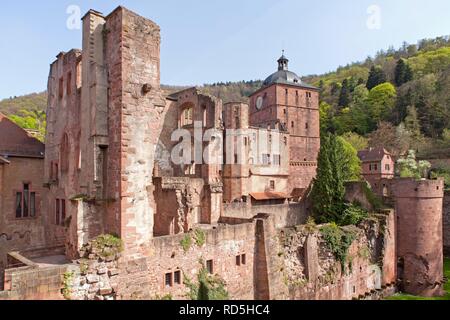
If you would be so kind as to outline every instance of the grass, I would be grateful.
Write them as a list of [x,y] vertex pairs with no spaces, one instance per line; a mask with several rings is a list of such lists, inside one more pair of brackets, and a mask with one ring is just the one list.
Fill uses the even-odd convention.
[[450,300],[450,258],[445,258],[444,263],[444,276],[446,277],[447,281],[444,285],[444,289],[446,293],[443,297],[435,297],[431,298],[421,297],[403,294],[397,294],[393,296],[386,299],[387,300]]

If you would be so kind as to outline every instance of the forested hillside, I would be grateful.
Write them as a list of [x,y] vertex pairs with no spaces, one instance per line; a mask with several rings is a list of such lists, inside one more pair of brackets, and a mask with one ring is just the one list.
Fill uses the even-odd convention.
[[[382,51],[364,61],[340,67],[334,72],[322,75],[306,76],[303,80],[320,88],[321,94],[321,116],[323,132],[329,131],[345,137],[358,149],[370,146],[384,146],[396,154],[403,154],[409,149],[416,149],[420,158],[450,157],[450,37],[439,38],[422,40],[417,44],[405,44],[399,49],[390,48],[386,51]],[[0,101],[0,111],[8,115],[22,127],[42,131],[45,126],[45,114],[39,111],[45,110],[46,102],[46,92]],[[248,96],[262,85],[262,81],[244,81],[211,84],[202,86],[203,92],[219,97],[225,101],[248,101]],[[185,87],[163,86],[166,91],[176,91]]]

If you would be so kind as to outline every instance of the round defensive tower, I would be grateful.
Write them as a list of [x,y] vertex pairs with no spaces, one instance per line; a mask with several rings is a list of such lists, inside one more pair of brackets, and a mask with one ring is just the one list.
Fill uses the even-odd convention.
[[443,208],[444,184],[443,180],[432,180],[396,179],[392,187],[396,205],[397,225],[397,258],[399,262],[399,276],[402,280],[402,290],[406,293],[423,296],[437,296],[442,295],[443,273]]

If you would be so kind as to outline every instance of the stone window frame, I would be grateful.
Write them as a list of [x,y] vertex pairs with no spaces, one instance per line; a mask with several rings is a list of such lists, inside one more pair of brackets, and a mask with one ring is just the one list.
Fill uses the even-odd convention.
[[173,277],[173,273],[171,272],[167,273],[165,273],[164,280],[164,287],[167,288],[172,288],[174,286]]
[[[22,189],[14,189],[13,192],[14,205],[13,208],[13,216],[15,220],[21,220],[19,221],[28,220],[32,220],[38,218],[39,214],[40,214],[39,209],[39,198],[38,193],[33,187],[33,183],[30,181],[22,181]],[[25,205],[25,186],[28,186],[28,201],[27,214],[25,217],[24,209]],[[20,193],[20,203],[21,213],[19,217],[17,214],[17,198]],[[32,215],[32,207],[34,212]]]
[[274,189],[275,191],[276,185],[276,184],[275,180],[270,180],[269,183],[269,190],[273,191]]
[[276,166],[281,166],[281,155],[279,154],[274,154],[273,157],[273,164]]
[[210,259],[212,260],[207,260],[206,263],[206,268],[209,274],[214,274],[214,260]]
[[64,96],[64,77],[60,77],[59,79],[58,86],[58,95],[59,99],[62,99]]
[[67,217],[67,203],[66,199],[59,198],[55,198],[54,205],[54,219],[55,217],[54,224],[57,226],[61,226],[61,227],[65,226],[65,221]]
[[191,103],[186,103],[182,105],[179,119],[180,125],[180,127],[188,127],[193,126],[194,122],[194,108],[195,106]]
[[61,141],[60,148],[59,160],[61,173],[66,173],[69,171],[70,161],[70,141],[68,133],[64,133]]
[[71,88],[72,82],[72,73],[70,70],[67,74],[66,89],[66,95],[68,95],[68,96],[72,94],[72,86]]

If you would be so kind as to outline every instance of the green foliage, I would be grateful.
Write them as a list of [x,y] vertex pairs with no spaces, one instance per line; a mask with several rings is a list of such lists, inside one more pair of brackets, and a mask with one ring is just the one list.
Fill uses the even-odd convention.
[[413,72],[411,68],[404,59],[399,59],[395,71],[395,84],[399,87],[404,84],[412,80],[413,78]]
[[75,274],[74,272],[65,272],[63,276],[63,286],[62,293],[65,299],[67,300],[71,300],[72,290],[73,282]]
[[87,261],[86,260],[82,260],[80,263],[80,271],[82,275],[86,274],[89,268],[89,265]]
[[421,52],[416,56],[409,59],[408,60],[409,65],[412,67],[413,71],[421,76],[431,73],[438,73],[439,71],[450,67],[450,47],[445,47],[436,50],[425,52]]
[[341,264],[342,270],[345,271],[348,258],[348,253],[349,249],[353,242],[356,238],[356,233],[352,231],[345,230],[334,223],[321,227],[320,231],[324,239],[329,250],[333,253],[335,257]]
[[10,120],[11,120],[19,126],[24,129],[31,130],[35,131],[35,137],[39,139],[39,140],[43,142],[45,138],[46,122],[46,116],[45,111],[37,110],[20,110],[17,114],[8,116]]
[[185,234],[183,238],[180,242],[180,244],[185,252],[189,251],[192,245],[192,238],[190,234]]
[[397,166],[398,174],[403,178],[412,178],[419,179],[428,177],[428,172],[432,165],[427,161],[416,161],[416,154],[414,150],[410,150],[406,158],[402,158],[397,161]]
[[194,238],[196,243],[198,247],[202,247],[206,242],[206,235],[204,231],[200,229],[196,229],[194,232]]
[[345,79],[342,84],[338,105],[344,107],[344,106],[348,106],[350,103],[350,87],[348,79]]
[[450,189],[450,165],[442,164],[441,164],[432,169],[430,174],[432,179],[443,178],[444,178],[444,181],[446,189]]
[[163,296],[157,295],[150,300],[169,301],[173,300],[173,296],[170,294],[168,294]]
[[346,181],[359,181],[361,177],[361,160],[359,159],[357,150],[346,140],[341,137],[337,137],[338,142],[341,144],[340,150],[341,149],[343,153],[342,155],[344,164],[343,173],[343,179]]
[[365,137],[352,132],[347,132],[341,136],[345,141],[352,145],[355,150],[359,151],[366,150],[368,147],[368,139]]
[[368,184],[367,182],[363,184],[363,190],[366,197],[371,206],[372,206],[373,210],[378,211],[380,211],[383,207],[383,203],[381,199],[376,195],[370,187],[369,182]]
[[197,276],[197,282],[195,283],[184,274],[184,283],[189,290],[187,297],[191,300],[198,300],[202,301],[215,300],[217,301],[222,300],[229,300],[229,295],[226,289],[226,284],[224,280],[218,275],[213,275],[209,274],[204,262],[200,260],[201,268]]
[[360,161],[354,148],[347,142],[343,138],[328,134],[323,137],[318,160],[319,165],[317,175],[312,190],[313,212],[319,222],[324,223],[334,222],[342,225],[357,224],[367,215],[360,207],[345,203],[345,189],[344,182],[352,180],[359,180],[361,171]]
[[380,121],[387,119],[393,109],[395,105],[397,93],[395,87],[390,83],[386,82],[378,85],[370,90],[367,102],[370,109],[369,112],[371,118],[371,122],[375,125]]
[[309,216],[306,222],[305,227],[308,233],[314,233],[317,229],[317,225],[314,218],[311,216]]
[[387,78],[383,70],[380,66],[373,66],[370,70],[366,86],[368,90],[371,90],[377,86],[387,81]]
[[114,235],[107,234],[103,234],[94,239],[91,243],[93,249],[97,255],[103,258],[109,258],[114,257],[120,254],[124,249],[123,241],[118,237]]
[[336,221],[343,208],[345,192],[344,179],[344,172],[346,169],[345,161],[343,155],[342,144],[338,142],[336,136],[329,134],[322,136],[321,148],[318,159],[318,168],[317,175],[315,179],[312,191],[313,209],[314,213],[320,222],[325,222]]
[[363,220],[368,217],[368,212],[361,207],[360,205],[356,204],[351,204],[345,203],[344,205],[344,209],[337,222],[336,223],[343,226],[352,225],[357,225]]

